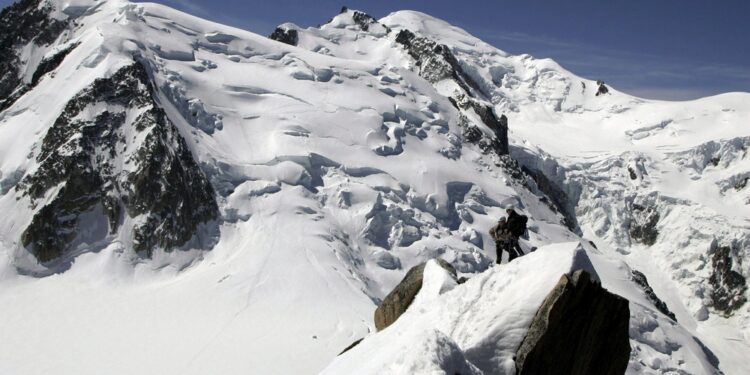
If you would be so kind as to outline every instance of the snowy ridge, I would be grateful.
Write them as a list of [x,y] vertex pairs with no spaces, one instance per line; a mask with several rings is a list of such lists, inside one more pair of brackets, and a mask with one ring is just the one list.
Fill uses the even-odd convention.
[[[673,371],[683,366],[697,373],[715,374],[716,370],[699,344],[690,334],[667,318],[654,313],[647,307],[649,303],[636,290],[629,280],[627,267],[592,253],[587,254],[580,244],[572,242],[544,246],[512,263],[496,267],[471,279],[464,284],[453,288],[443,282],[445,271],[437,267],[426,268],[423,287],[412,306],[393,325],[370,337],[332,362],[323,374],[359,373],[364,374],[397,374],[437,372],[478,374],[515,373],[513,358],[539,305],[562,275],[578,269],[586,270],[601,280],[605,287],[631,300],[631,335],[633,350],[631,356],[638,359],[628,368],[631,373],[649,373],[649,368],[656,365],[664,371]],[[528,272],[528,268],[534,268],[536,272]]]
[[[402,11],[377,20],[347,9],[319,28],[281,25],[298,33],[295,46],[200,19],[160,5],[109,1],[28,1],[65,26],[50,43],[29,41],[17,47],[19,80],[0,119],[0,210],[13,213],[0,224],[0,305],[6,306],[0,326],[0,373],[70,373],[298,373],[409,372],[413,369],[455,370],[468,373],[510,373],[512,353],[540,301],[560,276],[584,258],[608,290],[631,300],[631,360],[628,373],[714,373],[747,373],[749,305],[735,274],[749,278],[747,161],[749,94],[733,93],[691,102],[673,103],[637,99],[611,88],[600,96],[597,82],[577,77],[552,61],[507,54],[442,21],[418,12]],[[196,226],[190,239],[142,250],[124,236],[85,237],[67,250],[67,265],[38,261],[20,238],[40,208],[70,181],[45,190],[38,207],[30,205],[19,183],[39,169],[44,139],[70,100],[100,79],[107,79],[137,62],[145,68],[156,108],[161,109],[212,189],[218,210],[215,220]],[[372,311],[410,267],[439,256],[471,279],[465,284],[447,287],[433,271],[417,304],[385,331],[373,335]],[[536,251],[509,264],[494,267],[494,245],[487,231],[510,205],[530,217],[528,238],[522,240],[523,249]],[[447,47],[457,66],[428,55],[436,68],[460,69],[460,76],[427,75],[397,37],[402,30]],[[494,119],[507,115],[511,155],[526,172],[485,144],[497,138],[484,107]],[[661,312],[632,278],[631,268],[645,273],[654,291],[677,317],[676,323]],[[136,136],[118,146],[118,156],[133,152],[146,141]],[[426,348],[410,358],[398,358],[398,345]],[[364,336],[362,344],[326,367],[346,345]],[[117,106],[93,106],[85,114],[91,118]],[[499,340],[503,349],[491,354],[486,340]],[[482,321],[492,323],[489,331],[468,329]],[[125,214],[125,222],[138,221],[137,215]],[[482,132],[475,142],[468,128]],[[733,308],[717,309],[716,300]],[[713,299],[715,289],[726,293]]]

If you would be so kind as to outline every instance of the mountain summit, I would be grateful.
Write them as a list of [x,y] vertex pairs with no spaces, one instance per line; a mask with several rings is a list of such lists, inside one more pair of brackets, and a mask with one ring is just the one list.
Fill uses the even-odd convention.
[[[415,11],[399,11],[380,19],[346,8],[318,28],[282,24],[268,37],[206,21],[161,5],[113,0],[22,0],[0,12],[0,213],[0,304],[3,308],[0,373],[22,374],[243,373],[301,374],[402,373],[531,373],[549,336],[542,335],[559,317],[586,311],[586,303],[600,301],[592,320],[603,323],[602,313],[628,318],[629,353],[626,373],[750,374],[750,309],[746,279],[750,276],[750,157],[750,93],[732,93],[686,102],[651,101],[630,96],[600,81],[578,77],[551,60],[508,54],[443,21]],[[510,206],[530,219],[520,247],[528,254],[509,263],[496,264],[495,244],[488,232]],[[423,266],[408,308],[390,326],[376,333],[372,314],[411,268]],[[432,258],[441,258],[456,274],[446,273]],[[337,357],[345,347],[362,338],[360,343]],[[571,299],[568,309],[554,310]]]

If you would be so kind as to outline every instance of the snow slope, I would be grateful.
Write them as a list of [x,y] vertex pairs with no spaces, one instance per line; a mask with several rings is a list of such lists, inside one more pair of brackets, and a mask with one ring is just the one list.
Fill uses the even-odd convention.
[[585,269],[611,291],[626,297],[631,301],[631,325],[630,332],[633,359],[628,368],[628,374],[660,373],[685,369],[692,373],[712,374],[716,372],[700,345],[686,330],[665,317],[649,312],[649,303],[629,279],[629,269],[622,263],[612,261],[591,250],[587,251],[578,243],[572,242],[544,246],[512,263],[497,266],[452,289],[440,276],[444,271],[437,267],[426,268],[423,287],[412,306],[392,325],[370,337],[332,362],[322,374],[385,374],[431,373],[506,374],[515,372],[514,357],[538,308],[562,275],[578,269]]
[[[708,307],[706,281],[710,276],[709,244],[736,240],[735,268],[747,277],[747,190],[733,188],[749,167],[742,151],[747,143],[748,94],[732,94],[685,103],[649,102],[610,90],[610,94],[597,96],[596,82],[578,78],[551,61],[508,55],[443,22],[418,12],[396,12],[364,31],[348,10],[319,28],[299,29],[299,46],[290,46],[245,31],[205,21],[157,4],[116,1],[53,1],[54,17],[75,19],[50,47],[24,46],[24,71],[26,82],[42,58],[77,43],[61,64],[0,114],[0,210],[11,213],[0,225],[0,333],[0,372],[17,374],[72,373],[317,373],[345,347],[373,330],[372,314],[376,306],[411,266],[440,255],[465,275],[485,272],[453,290],[475,290],[483,280],[494,279],[514,296],[526,293],[503,273],[509,270],[531,278],[541,262],[548,265],[521,308],[531,311],[579,251],[587,252],[605,286],[631,300],[634,352],[631,371],[707,373],[713,365],[692,338],[697,336],[719,358],[721,370],[728,374],[748,372],[748,306],[742,306],[727,318]],[[66,263],[38,264],[19,239],[38,209],[15,186],[37,167],[40,142],[71,98],[99,78],[107,77],[136,61],[146,66],[158,104],[174,124],[215,191],[220,212],[216,231],[203,228],[178,251],[155,250],[150,257],[135,252],[129,236],[108,233],[95,243],[79,242]],[[464,139],[465,117],[491,135],[474,113],[454,107],[450,99],[459,86],[449,79],[429,83],[394,38],[402,27],[449,46],[465,72],[477,82],[476,97],[510,118],[511,155],[530,171],[542,171],[571,198],[566,201],[580,226],[569,230],[544,188],[493,154]],[[494,245],[486,232],[510,204],[530,217],[530,233],[521,246],[540,250],[509,265],[493,267]],[[663,211],[657,243],[648,248],[628,238],[628,203],[647,196]],[[467,342],[445,331],[454,321],[434,315],[432,332],[415,326],[407,334],[455,354],[467,351]],[[633,283],[616,284],[631,277],[623,261],[646,274],[655,291],[677,315],[679,325],[662,315]],[[594,249],[543,251],[545,245],[581,241],[581,235],[596,242],[601,254]],[[646,169],[638,180],[627,180],[628,162]],[[502,316],[504,307],[489,304],[481,314]],[[426,303],[444,307],[451,292]],[[716,152],[723,156],[717,166],[706,166]],[[411,309],[402,319],[420,319]],[[391,341],[387,336],[373,335],[373,340]],[[704,216],[690,212],[696,206]]]

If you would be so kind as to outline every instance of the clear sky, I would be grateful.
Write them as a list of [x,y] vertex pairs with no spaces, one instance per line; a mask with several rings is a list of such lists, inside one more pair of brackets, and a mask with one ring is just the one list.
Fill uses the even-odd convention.
[[[379,18],[393,11],[404,9],[418,10],[445,20],[506,51],[514,54],[527,53],[537,57],[550,57],[572,72],[591,79],[602,79],[618,89],[639,96],[662,99],[687,99],[733,91],[750,92],[750,0],[740,0],[466,0],[398,1],[328,0],[306,1],[278,0],[157,0],[163,3],[204,18],[267,35],[280,23],[292,22],[304,27],[324,23],[339,11],[342,5],[361,10]],[[0,0],[0,6],[8,6],[13,0]]]

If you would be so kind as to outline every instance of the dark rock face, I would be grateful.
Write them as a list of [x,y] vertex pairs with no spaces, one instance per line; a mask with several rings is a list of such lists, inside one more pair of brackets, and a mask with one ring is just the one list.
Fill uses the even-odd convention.
[[[425,262],[410,269],[402,280],[386,297],[376,310],[374,316],[375,325],[377,330],[380,331],[392,324],[407,310],[422,287]],[[438,258],[436,260],[439,264],[456,278],[456,271],[448,262]]]
[[36,207],[53,190],[52,197],[39,209],[22,235],[22,244],[43,263],[65,255],[71,244],[81,233],[80,221],[84,215],[99,214],[108,224],[109,234],[117,233],[125,213],[134,220],[132,230],[135,250],[149,255],[155,247],[169,249],[183,245],[189,240],[200,223],[215,219],[219,215],[213,189],[195,162],[183,138],[154,101],[153,90],[145,68],[138,62],[121,69],[111,77],[99,79],[68,102],[66,107],[45,136],[37,158],[38,168],[29,174],[18,184],[17,189],[30,199],[32,207]]
[[353,16],[353,20],[360,26],[363,31],[368,31],[370,25],[378,22],[373,18],[373,17],[365,13],[358,11],[354,11]]
[[494,132],[494,137],[488,137],[475,125],[470,123],[469,119],[462,115],[461,125],[463,130],[464,141],[478,145],[483,152],[488,153],[492,152],[499,156],[505,155],[509,155],[508,130],[508,120],[506,116],[502,115],[498,118],[495,114],[492,107],[474,100],[464,95],[459,95],[448,98],[458,110],[472,110],[479,115],[482,122],[490,128]]
[[747,185],[750,180],[750,177],[744,177],[737,182],[734,187],[737,191],[744,189]]
[[464,140],[470,143],[478,144],[482,140],[483,134],[480,129],[473,125],[469,125],[467,124],[464,128],[463,134]]
[[270,39],[274,40],[290,45],[296,46],[299,40],[298,37],[298,31],[293,29],[286,29],[281,27],[277,27],[269,37]]
[[563,217],[563,224],[572,231],[576,232],[580,232],[579,225],[575,213],[575,209],[567,193],[549,179],[542,171],[525,167],[521,167],[522,171],[533,179],[535,186],[543,195],[541,200],[555,211],[561,213]]
[[481,121],[493,131],[495,137],[485,137],[481,131],[464,118],[464,137],[468,142],[478,144],[484,152],[493,152],[500,156],[509,154],[508,145],[508,119],[504,114],[499,117],[495,114],[492,106],[475,98],[485,96],[480,86],[461,66],[458,60],[447,46],[436,42],[427,38],[419,37],[407,29],[402,29],[396,37],[396,42],[402,45],[410,56],[415,59],[415,63],[419,68],[419,75],[431,83],[436,83],[445,79],[452,79],[464,90],[465,94],[457,94],[448,98],[458,110],[472,110],[480,117]]
[[623,375],[628,365],[631,350],[629,342],[629,306],[628,301],[603,289],[599,283],[591,280],[590,275],[585,271],[579,270],[570,275],[564,275],[539,308],[525,337],[516,354],[516,374],[523,375],[539,374],[598,375]]
[[629,236],[634,240],[649,246],[653,245],[655,243],[658,236],[658,230],[655,228],[660,218],[659,213],[652,207],[647,207],[634,203],[632,206],[632,217],[629,226]]
[[396,42],[403,45],[409,55],[415,59],[416,65],[420,68],[419,75],[433,84],[447,78],[453,78],[467,93],[472,94],[472,88],[478,93],[481,93],[479,86],[473,78],[464,72],[458,61],[451,51],[446,45],[440,44],[430,39],[422,37],[418,37],[413,33],[406,29],[402,29],[396,37]]
[[33,75],[30,86],[34,87],[44,75],[53,71],[63,62],[66,56],[78,46],[78,43],[74,43],[52,56],[48,58],[43,59],[39,64]]
[[598,87],[597,91],[596,96],[604,95],[609,93],[609,89],[608,88],[603,81],[598,81],[596,82]]
[[[355,23],[364,31],[368,31],[371,25],[378,24],[377,20],[373,17],[366,13],[359,11],[353,10],[352,18]],[[343,6],[341,9],[339,14],[345,13],[349,11],[349,7]],[[390,33],[391,29],[384,25],[380,25],[386,30],[386,33]]]
[[0,111],[7,108],[30,89],[21,79],[21,71],[24,63],[20,59],[18,52],[20,48],[30,43],[41,46],[52,44],[67,26],[67,22],[48,17],[53,8],[49,5],[39,8],[41,0],[22,0],[4,9],[0,14],[0,75]]
[[659,311],[670,318],[676,322],[677,320],[674,314],[669,309],[665,302],[658,297],[650,286],[646,277],[644,274],[636,270],[632,270],[631,275],[634,282],[639,285],[646,295],[649,301],[652,302],[657,309]]
[[730,316],[736,310],[743,306],[747,301],[745,294],[747,290],[746,278],[733,269],[735,259],[740,260],[732,255],[735,253],[730,246],[716,246],[709,252],[712,262],[713,272],[708,280],[712,288],[710,295],[713,308],[721,312],[726,316]]

